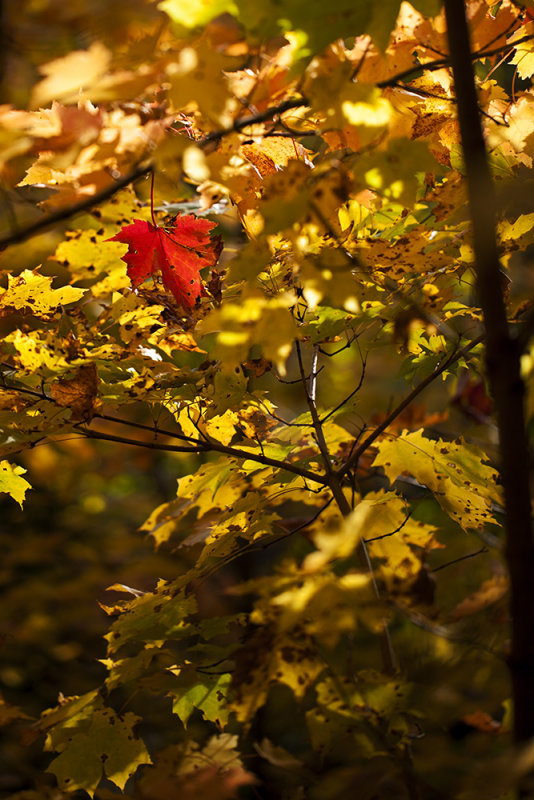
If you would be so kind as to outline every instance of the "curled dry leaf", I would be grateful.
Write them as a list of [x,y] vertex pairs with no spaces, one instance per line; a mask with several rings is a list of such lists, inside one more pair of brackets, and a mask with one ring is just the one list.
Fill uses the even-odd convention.
[[97,408],[98,375],[95,364],[91,363],[78,368],[74,377],[70,379],[61,379],[51,385],[50,390],[50,395],[59,406],[70,408],[72,413],[71,419],[76,420],[90,421]]
[[453,620],[456,621],[472,615],[500,601],[507,594],[509,587],[509,581],[506,575],[494,575],[483,583],[478,590],[460,602],[454,610],[452,616]]

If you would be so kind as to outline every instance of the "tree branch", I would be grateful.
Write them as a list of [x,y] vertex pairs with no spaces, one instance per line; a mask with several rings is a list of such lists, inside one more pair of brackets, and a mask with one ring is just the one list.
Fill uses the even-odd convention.
[[[442,57],[407,69],[389,78],[375,84],[380,88],[394,87],[398,84],[406,79],[425,71],[434,71],[451,66],[452,62],[450,57]],[[471,61],[489,58],[515,48],[520,44],[530,41],[534,38],[534,34],[529,34],[515,41],[499,47],[470,52],[470,59]],[[405,87],[398,87],[409,89],[409,85]]]
[[407,395],[374,430],[371,434],[369,434],[353,452],[345,463],[337,472],[337,476],[341,479],[352,467],[356,465],[359,459],[376,440],[414,400],[419,394],[449,367],[463,356],[468,355],[469,351],[485,339],[482,334],[461,348],[457,348],[440,364]]
[[[89,198],[71,206],[46,215],[25,227],[0,237],[0,249],[25,241],[45,229],[59,222],[70,218],[99,204],[144,175],[149,174],[153,169],[152,164],[144,164],[136,167],[129,173],[112,184]],[[213,131],[196,141],[197,146],[205,147],[212,143],[216,143],[229,134],[242,131],[246,128],[273,118],[289,110],[306,107],[310,104],[305,97],[287,99],[261,112],[237,119],[229,126]],[[376,84],[378,88],[396,87],[410,89],[401,85],[404,80],[424,71],[432,71],[450,66],[450,60],[445,57],[422,64],[416,65]],[[470,58],[474,60],[491,57],[533,39],[534,35],[527,35],[505,46],[471,53]],[[290,136],[310,135],[310,131],[292,131]]]
[[[92,430],[87,427],[83,428],[75,426],[80,433],[90,438],[106,440],[158,450],[176,452],[217,452],[237,459],[253,461],[260,464],[288,471],[310,481],[323,485],[328,485],[326,476],[316,473],[294,464],[243,450],[237,447],[227,446],[206,437],[202,440],[159,428],[155,426],[150,426],[108,415],[97,413],[93,417],[149,431],[154,434],[178,439],[187,443],[181,446],[163,444],[157,441],[151,442],[129,439],[114,435],[102,433]],[[23,387],[13,386],[4,383],[0,388],[32,396],[51,403],[57,405],[54,399],[45,393]]]
[[232,133],[241,131],[246,128],[273,118],[289,110],[308,106],[309,102],[303,97],[283,101],[276,106],[269,107],[262,112],[250,115],[246,117],[241,117],[234,121],[232,125],[211,132],[195,142],[199,147],[204,147],[214,142],[218,142],[222,138]]
[[[310,387],[314,387],[311,392],[308,389],[299,341],[297,339],[296,347],[301,379],[306,395],[308,405],[312,418],[315,434],[326,472],[325,483],[330,489],[341,514],[345,517],[349,516],[352,511],[351,505],[345,496],[340,478],[332,468],[331,460],[315,401],[315,383],[318,347],[314,346],[314,357],[312,361],[310,380]],[[384,619],[380,637],[383,667],[385,672],[392,674],[397,670],[396,659],[386,619]],[[362,537],[357,544],[356,553],[361,569],[370,576],[376,597],[380,598],[380,592],[374,576],[374,572],[365,541]]]
[[152,165],[137,165],[133,170],[117,180],[104,189],[78,203],[45,215],[25,227],[0,237],[0,251],[11,245],[25,241],[45,229],[61,221],[69,219],[77,214],[88,210],[108,199],[127,186],[150,173],[153,169]]
[[296,349],[301,380],[312,419],[314,431],[323,462],[326,474],[329,475],[332,471],[331,459],[325,439],[324,434],[317,410],[315,399],[316,389],[316,378],[317,356],[318,350],[316,345],[314,349],[310,374],[310,391],[308,388],[301,352],[300,342],[296,339]]
[[436,572],[463,561],[468,560],[481,554],[488,553],[490,548],[484,546],[478,550],[464,555],[456,558],[452,560],[433,568],[431,571],[435,573]]
[[205,452],[208,448],[201,445],[202,444],[188,446],[170,445],[154,440],[150,441],[137,440],[124,437],[113,434],[107,434],[102,432],[98,432],[78,424],[73,427],[85,437],[93,439],[147,448],[156,450],[185,453],[195,453]]

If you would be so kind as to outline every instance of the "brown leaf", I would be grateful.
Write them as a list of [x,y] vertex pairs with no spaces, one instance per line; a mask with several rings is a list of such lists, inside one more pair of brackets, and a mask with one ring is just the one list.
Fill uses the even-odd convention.
[[98,406],[97,394],[98,388],[98,376],[95,364],[87,364],[79,367],[74,377],[70,379],[61,379],[51,385],[50,395],[59,406],[71,408],[71,420],[90,421]]
[[453,620],[456,621],[471,615],[496,603],[504,597],[508,590],[508,578],[503,575],[495,575],[483,583],[478,590],[471,595],[465,598],[454,610],[452,616]]
[[181,776],[164,776],[159,780],[154,780],[149,787],[143,787],[141,794],[142,800],[162,800],[167,797],[178,797],[182,800],[235,800],[238,796],[239,787],[257,782],[252,774],[239,767],[223,771],[214,766],[209,766]]
[[502,732],[502,725],[488,714],[479,709],[471,713],[463,716],[462,721],[473,728],[485,733],[496,734]]

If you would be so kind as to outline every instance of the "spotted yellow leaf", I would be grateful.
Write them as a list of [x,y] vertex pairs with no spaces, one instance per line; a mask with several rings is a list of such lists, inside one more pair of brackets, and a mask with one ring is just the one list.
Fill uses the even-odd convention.
[[377,445],[378,453],[372,466],[381,466],[389,479],[393,481],[403,474],[410,474],[421,484],[429,488],[445,512],[465,530],[482,528],[489,523],[497,523],[492,504],[500,502],[500,493],[496,483],[497,472],[487,464],[487,458],[482,450],[459,439],[453,442],[441,440],[432,440],[424,436],[422,429],[411,433],[405,432],[398,437],[385,439]]

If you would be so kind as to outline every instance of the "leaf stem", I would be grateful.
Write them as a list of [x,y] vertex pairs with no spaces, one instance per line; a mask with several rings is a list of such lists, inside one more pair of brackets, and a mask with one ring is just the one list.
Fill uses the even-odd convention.
[[155,173],[152,169],[151,176],[151,182],[150,201],[150,205],[151,217],[154,227],[158,227],[157,224],[154,213],[154,191]]

